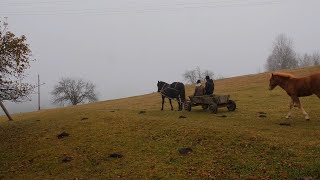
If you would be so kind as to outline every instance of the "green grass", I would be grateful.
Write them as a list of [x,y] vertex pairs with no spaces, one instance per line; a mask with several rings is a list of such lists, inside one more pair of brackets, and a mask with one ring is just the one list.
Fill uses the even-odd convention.
[[[117,178],[128,179],[244,179],[250,178],[263,179],[290,179],[306,177],[320,178],[320,110],[319,99],[315,96],[302,98],[302,102],[311,119],[306,122],[300,110],[295,109],[290,120],[284,118],[288,111],[289,98],[282,89],[277,88],[273,91],[268,91],[268,84],[269,73],[245,76],[216,81],[216,94],[230,94],[232,99],[236,101],[238,109],[234,112],[228,112],[225,108],[219,109],[219,113],[215,115],[202,111],[201,107],[194,107],[191,112],[171,111],[167,101],[164,112],[160,112],[161,102],[160,95],[155,93],[146,95],[85,105],[14,115],[15,122],[8,122],[4,116],[0,116],[0,179],[113,179]],[[319,71],[320,67],[294,70],[293,72],[298,75]],[[190,155],[180,155],[177,150],[182,147],[191,147],[193,151]],[[108,158],[111,153],[121,153],[125,157],[118,159]],[[57,135],[64,131],[68,132],[71,136],[58,140]],[[62,159],[66,156],[74,157],[71,162],[63,163]],[[260,111],[267,113],[267,118],[261,118],[257,116]],[[187,95],[191,94],[195,86],[187,86]],[[279,126],[283,122],[288,122],[292,126]],[[181,114],[188,118],[180,119]],[[143,115],[139,111],[147,111]],[[227,118],[219,117],[226,114]],[[177,104],[173,103],[176,111]]]

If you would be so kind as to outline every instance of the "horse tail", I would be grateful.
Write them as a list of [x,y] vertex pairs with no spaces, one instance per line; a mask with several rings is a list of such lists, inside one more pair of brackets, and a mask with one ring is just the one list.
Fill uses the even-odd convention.
[[185,103],[186,99],[185,94],[185,88],[184,84],[182,84],[182,88],[180,94],[181,98],[180,96],[182,102]]

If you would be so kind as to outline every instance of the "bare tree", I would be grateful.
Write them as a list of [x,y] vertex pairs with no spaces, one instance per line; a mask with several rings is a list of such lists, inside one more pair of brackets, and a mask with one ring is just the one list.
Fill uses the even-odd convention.
[[273,48],[272,52],[267,59],[266,68],[267,70],[271,71],[283,69],[290,69],[298,67],[298,62],[296,59],[296,54],[293,48],[293,41],[284,34],[279,34],[276,38],[273,44]]
[[226,78],[222,75],[217,75],[217,77],[216,75],[214,79],[217,80],[225,79]]
[[23,83],[25,76],[25,72],[30,66],[31,51],[28,44],[26,42],[26,38],[23,34],[21,37],[16,37],[14,33],[7,31],[7,23],[5,22],[2,24],[0,20],[0,105],[7,115],[10,121],[12,119],[2,102],[5,101],[21,102],[26,100],[27,96],[32,92],[33,86],[27,83]]
[[299,55],[297,57],[299,63],[299,67],[303,67],[312,66],[319,65],[320,63],[320,54],[317,52],[315,52],[312,54],[305,53],[303,56]]
[[297,59],[299,64],[299,67],[302,67],[313,66],[313,64],[312,60],[311,55],[310,55],[306,53],[302,56],[301,55],[297,55]]
[[189,70],[185,71],[184,75],[183,73],[184,80],[190,83],[196,83],[197,79],[197,74],[195,70]]
[[213,80],[214,78],[214,73],[212,71],[208,70],[200,70],[202,69],[198,66],[194,69],[185,71],[185,73],[183,75],[185,81],[188,81],[186,82],[193,84],[191,83],[196,83],[198,79],[205,79],[205,78],[207,75],[211,77]]
[[95,87],[96,87],[93,83],[86,81],[82,79],[64,78],[62,78],[54,88],[53,92],[52,90],[53,102],[55,104],[60,104],[69,103],[73,105],[76,105],[81,103],[92,102],[97,101],[97,94],[95,91]]
[[208,70],[204,70],[202,73],[202,77],[201,75],[202,78],[200,79],[205,79],[206,76],[208,76],[212,78],[212,79],[216,79],[215,75],[212,71]]
[[315,66],[320,65],[320,53],[318,52],[314,52],[312,55],[313,65]]

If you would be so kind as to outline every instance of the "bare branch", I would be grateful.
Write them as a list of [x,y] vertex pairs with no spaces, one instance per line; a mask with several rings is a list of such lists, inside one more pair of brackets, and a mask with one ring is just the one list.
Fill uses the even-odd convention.
[[91,82],[87,82],[82,79],[62,78],[54,88],[54,89],[51,93],[53,97],[53,103],[56,104],[61,104],[68,103],[74,105],[81,104],[79,103],[93,102],[98,100],[97,95],[95,91],[96,86],[92,83]]
[[195,83],[198,81],[196,80],[201,80],[205,79],[206,76],[208,76],[212,78],[212,79],[216,79],[214,78],[215,74],[212,71],[208,70],[201,70],[201,69],[199,66],[194,69],[192,70],[187,70],[183,75],[185,81],[188,81],[186,82],[193,84],[191,83]]

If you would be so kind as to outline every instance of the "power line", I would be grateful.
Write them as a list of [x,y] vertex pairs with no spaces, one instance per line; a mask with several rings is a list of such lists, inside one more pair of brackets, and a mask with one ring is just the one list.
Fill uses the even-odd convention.
[[[68,1],[30,1],[16,2],[12,1],[5,3],[7,2],[0,2],[0,5],[8,5],[6,6],[14,5],[12,6],[26,5],[30,6],[46,4],[51,5],[61,4],[72,3],[72,1],[70,0]],[[227,0],[209,1],[211,0],[204,2],[191,2],[181,1],[177,0],[177,1],[172,0],[169,2],[173,2],[172,6],[173,5],[191,5],[208,4],[212,3],[216,4],[221,3],[230,3],[234,2],[239,3],[239,0]],[[143,3],[144,6],[148,6],[152,5],[154,1],[148,1]],[[140,1],[138,1],[139,3],[135,2],[131,2],[126,4],[126,6],[129,5],[136,5],[138,4],[142,2]],[[163,4],[163,0],[160,5],[168,5],[167,3]],[[82,2],[76,1],[77,5],[78,5]],[[249,1],[247,0],[242,0],[242,4],[245,1]],[[260,2],[262,1],[250,0],[253,1]],[[92,4],[94,3],[89,2]],[[98,5],[96,4],[94,4],[94,5]],[[159,6],[159,4],[156,5]],[[123,7],[123,5],[120,6]],[[75,5],[74,3],[73,5]],[[241,1],[240,2],[241,4]]]
[[12,1],[8,2],[0,2],[0,5],[7,6],[24,6],[29,5],[27,6],[31,5],[52,4],[61,4],[72,3],[72,1],[31,1],[27,2],[29,1],[25,1],[21,2],[23,1],[17,2],[19,1],[13,2],[15,1]]
[[[171,6],[167,5],[163,6],[160,6],[156,8],[150,8],[130,10],[113,9],[109,8],[101,9],[80,9],[58,10],[30,12],[14,12],[0,13],[3,14],[12,16],[17,15],[82,15],[89,14],[98,15],[119,14],[142,13],[148,13],[168,11],[173,11],[191,9],[212,8],[216,8],[239,7],[253,7],[258,6],[271,5],[280,3],[280,1],[278,0],[274,0],[254,2],[250,1],[237,3],[233,3],[236,1],[233,0],[229,1],[224,1],[225,2],[233,2],[231,3],[226,3],[222,4],[214,3],[216,4],[208,3],[186,3],[176,4]],[[219,2],[223,2],[223,1],[219,1]]]

